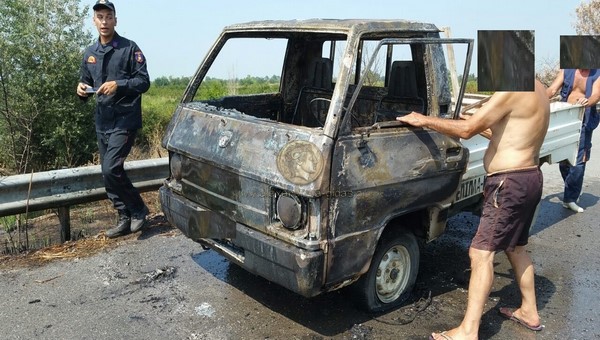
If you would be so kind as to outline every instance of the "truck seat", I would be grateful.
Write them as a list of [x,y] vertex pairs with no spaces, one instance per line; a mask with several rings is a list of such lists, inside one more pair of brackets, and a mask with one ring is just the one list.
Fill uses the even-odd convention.
[[395,119],[396,116],[414,111],[423,113],[424,109],[424,101],[418,94],[415,64],[411,61],[398,60],[393,62],[389,75],[388,92],[386,96],[382,97],[378,104],[377,113],[375,116],[375,122]]
[[325,100],[321,100],[312,102],[315,98],[321,98],[330,99],[333,91],[333,61],[327,58],[319,58],[312,61],[308,69],[307,80],[307,85],[303,87],[300,91],[292,119],[292,123],[297,124],[296,119],[300,118],[300,125],[312,127],[321,127],[323,126],[330,103]]

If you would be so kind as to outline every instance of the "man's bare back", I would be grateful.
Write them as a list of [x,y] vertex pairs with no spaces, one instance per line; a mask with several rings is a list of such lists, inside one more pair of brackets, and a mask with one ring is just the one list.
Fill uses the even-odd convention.
[[427,127],[448,135],[467,139],[488,129],[492,132],[489,145],[484,158],[484,167],[488,173],[528,167],[538,165],[540,149],[548,127],[550,109],[545,87],[536,79],[535,91],[529,92],[496,92],[487,103],[467,120],[451,120],[427,116],[414,112],[396,119],[417,127]]

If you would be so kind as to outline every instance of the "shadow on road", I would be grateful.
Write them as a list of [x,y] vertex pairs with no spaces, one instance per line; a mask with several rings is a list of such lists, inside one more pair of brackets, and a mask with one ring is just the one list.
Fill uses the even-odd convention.
[[193,259],[197,264],[220,280],[231,285],[264,306],[324,336],[334,336],[348,331],[350,332],[357,331],[355,326],[372,319],[370,315],[357,309],[347,291],[341,290],[324,294],[311,298],[306,298],[290,291],[261,277],[256,276],[233,264],[212,250],[192,255]]
[[147,219],[146,224],[142,229],[137,239],[140,240],[145,240],[155,236],[173,232],[179,233],[179,230],[169,224],[163,214],[159,214],[154,216]]
[[[305,298],[260,277],[251,274],[213,251],[205,251],[192,256],[196,263],[216,278],[231,285],[264,306],[324,336],[330,337],[349,332],[354,336],[358,333],[368,333],[368,329],[360,328],[361,324],[373,320],[393,326],[407,325],[415,321],[414,325],[406,326],[410,328],[418,327],[423,328],[422,321],[438,313],[437,309],[455,304],[443,296],[447,293],[466,288],[468,284],[468,270],[469,266],[468,249],[478,222],[478,217],[470,214],[462,214],[451,219],[448,230],[438,239],[425,246],[422,251],[419,275],[412,295],[405,305],[397,309],[378,314],[367,313],[357,308],[353,300],[350,289],[344,289],[320,295],[313,298]],[[422,331],[427,331],[431,325],[427,325]],[[421,318],[420,313],[426,314]]]
[[[206,251],[192,255],[193,260],[216,278],[229,284],[266,307],[326,337],[331,337],[348,332],[354,335],[358,332],[370,332],[360,324],[373,320],[396,326],[406,325],[417,319],[409,328],[420,327],[419,332],[440,329],[456,322],[460,322],[461,311],[448,316],[447,310],[456,306],[466,306],[465,296],[470,274],[470,263],[468,252],[471,240],[475,233],[479,222],[479,217],[469,213],[462,213],[451,218],[444,234],[422,248],[419,275],[411,298],[403,307],[377,315],[367,313],[359,309],[354,305],[350,289],[343,289],[311,298],[305,298],[236,266],[214,251]],[[511,272],[500,268],[496,272],[495,285],[490,298],[498,302],[498,306],[517,306],[520,302],[520,294]],[[553,197],[547,197],[542,201],[540,216],[532,232],[538,232],[569,216],[569,212],[560,205],[550,201]],[[480,336],[489,338],[500,332],[500,328],[505,319],[500,316],[495,307],[484,314]],[[555,293],[556,288],[552,282],[544,277],[536,275],[536,287],[539,307],[541,311]],[[504,254],[498,254],[494,264],[495,268],[506,261]],[[418,306],[429,296],[429,302],[425,310],[419,310]],[[523,333],[524,340],[531,335]],[[515,332],[520,332],[517,325]]]
[[[530,235],[534,235],[557,224],[561,221],[577,213],[563,207],[562,204],[562,193],[555,193],[544,197],[541,202],[541,204],[536,221],[530,232]],[[599,200],[597,196],[584,192],[579,199],[579,205],[585,209],[593,206],[597,204]]]
[[[508,274],[501,274],[495,273],[496,277],[502,277],[513,281],[513,283],[504,286],[499,290],[491,292],[490,297],[498,299],[497,307],[489,310],[483,315],[481,325],[480,334],[486,335],[486,338],[492,338],[500,332],[503,322],[511,322],[499,315],[498,309],[501,307],[518,308],[521,302],[521,295],[517,284],[514,280],[514,274],[511,269]],[[535,275],[536,295],[538,310],[542,312],[552,297],[556,292],[556,285],[550,280],[543,276]],[[535,333],[530,331],[515,323],[513,327],[519,335],[519,339],[536,339]]]

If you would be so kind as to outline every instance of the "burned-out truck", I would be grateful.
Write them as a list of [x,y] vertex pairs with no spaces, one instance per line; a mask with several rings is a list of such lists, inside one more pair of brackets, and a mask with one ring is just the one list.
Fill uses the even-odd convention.
[[[380,311],[400,305],[409,295],[417,277],[421,246],[443,233],[448,217],[457,212],[476,207],[481,198],[483,171],[481,164],[486,145],[474,140],[472,158],[465,142],[430,130],[403,125],[394,118],[412,111],[449,119],[458,119],[467,76],[457,85],[453,80],[450,54],[462,58],[464,66],[458,72],[468,76],[473,40],[440,38],[440,30],[432,24],[395,20],[318,20],[250,22],[226,27],[209,51],[189,83],[162,139],[170,159],[170,176],[159,190],[162,209],[169,222],[189,237],[249,271],[307,297],[351,285],[357,301],[371,311]],[[568,111],[560,126],[570,126],[572,132],[548,134],[560,141],[543,150],[547,162],[570,157],[578,140],[579,111]]]

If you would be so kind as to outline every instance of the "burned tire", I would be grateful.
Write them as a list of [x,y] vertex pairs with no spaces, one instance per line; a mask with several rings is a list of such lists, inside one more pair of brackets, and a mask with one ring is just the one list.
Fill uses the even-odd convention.
[[415,236],[409,232],[402,231],[382,236],[374,255],[369,270],[353,285],[354,293],[360,306],[370,312],[379,312],[391,309],[399,306],[409,298],[417,277],[420,257],[419,247]]

